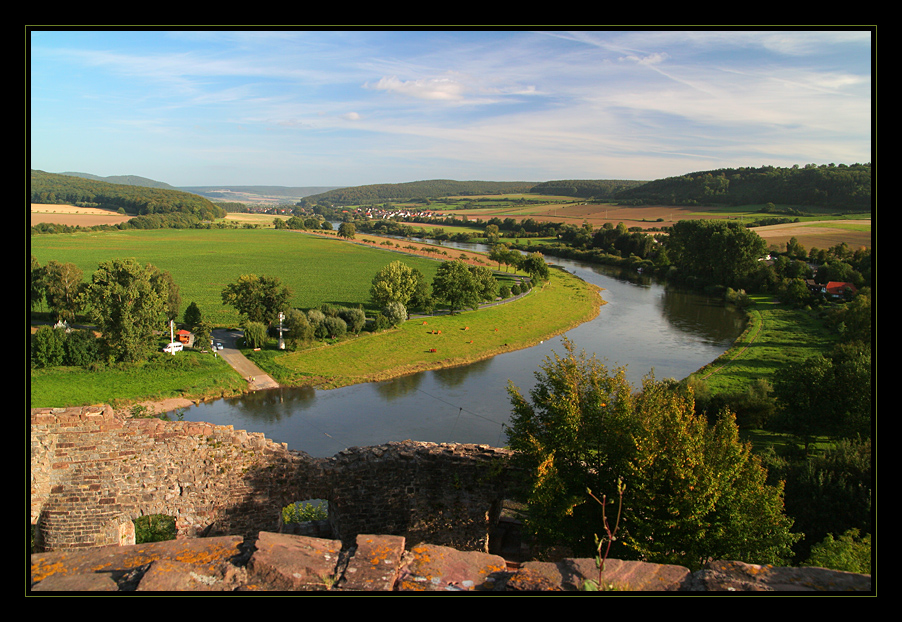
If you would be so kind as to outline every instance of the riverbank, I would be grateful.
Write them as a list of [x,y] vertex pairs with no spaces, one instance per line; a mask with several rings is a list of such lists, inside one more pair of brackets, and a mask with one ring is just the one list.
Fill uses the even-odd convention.
[[322,344],[302,351],[289,353],[262,350],[247,354],[251,360],[283,386],[300,387],[335,388],[368,382],[375,382],[425,371],[465,365],[505,353],[530,347],[595,318],[604,304],[598,287],[562,270],[552,270],[549,280],[518,300],[474,311],[409,320],[397,328],[370,335],[365,334],[330,345]]

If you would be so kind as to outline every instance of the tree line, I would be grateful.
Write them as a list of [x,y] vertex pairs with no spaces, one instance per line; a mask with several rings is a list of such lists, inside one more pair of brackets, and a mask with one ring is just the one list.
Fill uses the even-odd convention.
[[642,186],[647,181],[631,180],[557,180],[543,182],[532,187],[529,192],[533,194],[558,195],[598,200],[613,200],[620,192]]
[[163,215],[175,213],[189,214],[197,220],[208,220],[225,217],[225,211],[204,197],[181,191],[123,184],[113,184],[102,181],[32,170],[30,178],[30,202],[34,203],[88,205],[139,216],[144,215]]
[[528,192],[536,182],[459,181],[449,180],[428,180],[422,181],[392,184],[376,184],[342,188],[307,197],[309,201],[317,202],[322,201],[342,205],[353,205],[394,200],[408,200],[420,197],[439,197],[451,195],[468,195],[521,193]]
[[743,205],[768,203],[826,207],[853,211],[871,211],[871,164],[851,164],[781,167],[770,166],[716,169],[651,181],[635,188],[622,190],[615,195],[615,200],[628,205],[662,204],[667,205]]

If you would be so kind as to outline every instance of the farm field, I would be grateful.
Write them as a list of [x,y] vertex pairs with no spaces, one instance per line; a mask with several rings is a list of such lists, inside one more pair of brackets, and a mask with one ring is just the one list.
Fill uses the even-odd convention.
[[786,243],[794,236],[801,245],[807,249],[813,248],[826,249],[844,242],[852,249],[856,249],[860,247],[873,248],[871,219],[862,220],[828,220],[772,225],[754,228],[754,231],[766,241],[770,247],[785,250]]
[[31,226],[44,223],[60,224],[70,226],[78,226],[89,227],[97,225],[115,225],[129,220],[132,216],[124,215],[104,209],[74,206],[70,205],[42,204],[31,204],[30,215],[30,222]]
[[303,309],[317,307],[324,302],[348,306],[361,304],[367,308],[372,277],[386,264],[399,259],[418,269],[431,281],[439,264],[424,257],[397,254],[360,244],[347,243],[334,236],[315,236],[292,231],[268,229],[234,230],[189,230],[166,229],[94,232],[31,236],[31,252],[42,266],[51,260],[75,263],[83,272],[87,281],[101,262],[118,257],[132,257],[143,263],[149,263],[171,273],[180,290],[184,309],[190,302],[196,302],[204,316],[218,326],[237,326],[239,319],[238,312],[222,303],[221,290],[244,274],[276,276],[293,291],[292,306]]

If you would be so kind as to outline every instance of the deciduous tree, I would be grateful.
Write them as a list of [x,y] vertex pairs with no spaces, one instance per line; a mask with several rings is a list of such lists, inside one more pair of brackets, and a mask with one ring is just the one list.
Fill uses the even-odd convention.
[[161,278],[159,270],[150,264],[143,266],[133,259],[115,259],[100,264],[85,289],[85,299],[90,303],[90,314],[101,333],[107,351],[116,361],[141,361],[153,347],[157,334],[166,330],[170,279]]
[[373,278],[370,293],[373,303],[380,308],[391,302],[398,302],[406,306],[417,292],[418,285],[422,276],[419,271],[406,265],[400,261],[392,261],[378,271]]
[[82,309],[83,301],[79,296],[83,289],[82,281],[83,273],[74,263],[62,263],[52,260],[44,267],[43,280],[45,297],[48,305],[58,320],[71,322],[75,317],[76,313]]
[[688,274],[696,277],[707,283],[733,287],[742,287],[746,278],[756,269],[758,259],[766,253],[766,243],[758,234],[737,222],[721,220],[682,220],[673,225],[666,240],[666,246],[671,261]]
[[470,308],[477,309],[480,302],[480,287],[467,265],[458,260],[443,262],[438,269],[432,285],[434,298],[448,306],[451,313],[464,308]]
[[543,255],[538,252],[528,253],[520,267],[532,277],[533,281],[546,281],[549,277],[549,269]]
[[782,487],[766,484],[766,471],[747,445],[739,441],[735,420],[727,414],[712,427],[695,410],[691,391],[672,382],[657,382],[650,375],[639,392],[633,392],[622,368],[611,372],[593,356],[575,355],[573,344],[565,339],[566,356],[547,357],[539,372],[528,402],[512,384],[509,388],[513,410],[507,441],[515,452],[514,462],[526,476],[527,527],[544,543],[571,545],[577,555],[594,552],[594,536],[602,527],[601,509],[586,493],[587,487],[597,495],[615,493],[619,477],[626,485],[620,535],[611,556],[661,563],[673,563],[697,569],[709,558],[742,560],[752,563],[781,563],[790,556],[792,544],[799,538],[790,531],[792,523],[782,512]]
[[223,303],[234,307],[245,317],[245,321],[269,323],[273,321],[278,317],[278,313],[287,311],[292,294],[290,289],[281,285],[281,281],[277,277],[259,276],[252,274],[243,275],[235,282],[228,285],[222,292]]

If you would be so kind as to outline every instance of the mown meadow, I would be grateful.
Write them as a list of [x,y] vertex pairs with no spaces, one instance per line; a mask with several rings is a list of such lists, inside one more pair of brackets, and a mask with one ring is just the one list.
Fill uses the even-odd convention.
[[221,291],[244,274],[277,276],[293,293],[292,306],[301,309],[317,307],[324,303],[370,308],[369,290],[373,276],[386,264],[399,259],[419,270],[431,281],[440,262],[425,258],[348,243],[337,238],[309,235],[294,231],[267,229],[162,229],[95,232],[32,236],[31,252],[42,266],[51,260],[74,263],[82,270],[86,282],[101,262],[115,258],[131,257],[169,272],[179,287],[184,309],[192,302],[196,302],[204,317],[217,326],[235,327],[241,319],[236,311],[222,302]]
[[549,279],[518,300],[473,311],[425,317],[413,317],[398,328],[372,335],[366,333],[328,345],[319,343],[298,352],[284,353],[273,350],[246,353],[250,358],[282,384],[297,386],[307,384],[334,387],[389,378],[425,370],[466,364],[538,343],[595,317],[602,303],[597,288],[563,271],[552,270]]
[[746,329],[730,349],[717,359],[695,373],[693,377],[703,379],[714,393],[734,393],[744,390],[754,380],[760,378],[772,378],[784,365],[802,362],[810,357],[826,353],[836,343],[836,334],[827,329],[823,323],[810,312],[780,304],[768,296],[751,296],[752,304],[747,310],[748,322]]
[[[399,259],[422,272],[431,282],[441,262],[422,257],[328,237],[275,229],[189,230],[163,230],[64,234],[33,237],[31,252],[42,266],[52,260],[77,264],[88,280],[101,262],[118,257],[131,257],[169,272],[180,288],[183,309],[195,301],[204,317],[218,327],[236,327],[241,320],[236,310],[222,303],[221,290],[229,283],[248,273],[276,276],[293,291],[292,306],[304,310],[327,303],[345,306],[361,305],[372,314],[369,292],[372,278],[381,267]],[[324,342],[316,340],[300,351],[287,353],[277,349],[274,343],[258,352],[245,352],[282,385],[341,386],[475,361],[533,344],[594,318],[602,301],[594,287],[565,272],[553,270],[550,280],[516,301],[481,310],[409,320],[399,328]],[[123,367],[35,369],[31,374],[31,406],[55,406],[176,397],[201,398],[240,393],[242,380],[218,358],[187,351],[174,357],[157,356],[145,365]]]

